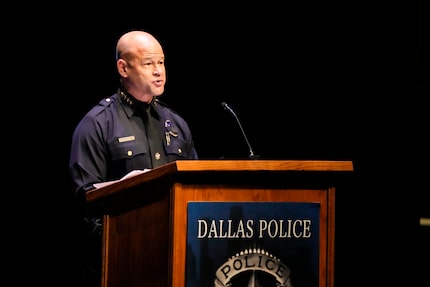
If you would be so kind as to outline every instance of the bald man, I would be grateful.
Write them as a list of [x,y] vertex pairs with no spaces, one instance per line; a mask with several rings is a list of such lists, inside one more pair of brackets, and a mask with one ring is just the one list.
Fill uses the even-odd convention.
[[85,201],[85,193],[94,188],[94,184],[119,179],[132,171],[156,168],[170,162],[180,159],[198,159],[189,127],[184,119],[157,98],[163,94],[166,81],[165,57],[162,47],[155,37],[144,31],[130,31],[119,38],[116,49],[116,65],[119,76],[119,83],[117,91],[111,96],[100,100],[98,104],[89,110],[77,125],[73,133],[70,153],[69,166],[74,192],[76,196],[83,225],[81,229],[89,243],[82,248],[83,257],[82,268],[83,284],[88,284],[92,286],[100,286],[101,270],[101,246],[102,218],[96,207],[87,205]]
[[180,159],[198,159],[189,127],[184,119],[157,98],[163,94],[166,81],[165,57],[162,46],[154,36],[144,31],[131,31],[124,34],[119,38],[116,48],[116,66],[120,77],[118,90],[111,96],[103,99],[84,116],[75,128],[72,138],[69,166],[74,190],[78,196],[93,188],[93,184],[118,179],[133,170],[153,169],[167,163]]

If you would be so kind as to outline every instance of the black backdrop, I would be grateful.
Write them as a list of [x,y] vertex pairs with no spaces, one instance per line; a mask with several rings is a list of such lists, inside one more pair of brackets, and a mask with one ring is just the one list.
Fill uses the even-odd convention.
[[[21,205],[37,209],[27,220],[38,232],[32,232],[30,249],[38,252],[30,257],[25,251],[19,258],[27,258],[28,265],[42,269],[35,275],[46,283],[61,282],[61,286],[72,285],[79,269],[79,252],[82,248],[72,202],[67,166],[72,131],[83,114],[101,99],[115,92],[118,82],[114,61],[115,43],[120,34],[131,29],[144,29],[154,34],[164,46],[168,77],[166,91],[162,99],[181,114],[190,124],[200,157],[206,159],[248,157],[248,148],[236,122],[221,106],[222,101],[228,102],[239,117],[254,152],[264,159],[345,159],[354,161],[355,173],[351,192],[337,194],[336,265],[336,287],[349,286],[356,281],[380,283],[406,283],[424,287],[424,270],[428,269],[428,233],[418,226],[418,218],[424,214],[429,217],[429,193],[425,180],[428,170],[426,159],[429,82],[428,77],[428,28],[428,5],[420,1],[408,4],[343,3],[273,4],[269,2],[233,6],[217,2],[202,4],[158,4],[151,6],[122,3],[108,7],[65,6],[43,16],[45,22],[24,27],[37,36],[26,58],[33,66],[33,82],[29,88],[38,90],[35,105],[28,105],[40,120],[35,142],[23,141],[32,147],[31,161],[35,162],[31,178],[32,186],[36,191]],[[12,223],[13,227],[22,231],[22,226]],[[28,124],[32,130],[36,124],[31,120]],[[22,161],[19,168],[28,166]]]

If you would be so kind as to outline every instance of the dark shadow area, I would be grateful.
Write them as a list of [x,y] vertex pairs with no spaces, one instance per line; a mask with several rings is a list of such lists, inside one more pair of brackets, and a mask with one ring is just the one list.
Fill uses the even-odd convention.
[[[36,27],[39,42],[31,52],[35,56],[33,88],[42,86],[38,95],[25,100],[24,108],[37,115],[25,126],[38,132],[36,141],[22,140],[29,146],[33,172],[25,181],[33,187],[19,207],[32,211],[27,223],[34,231],[24,231],[26,238],[31,238],[30,253],[20,250],[15,259],[29,258],[28,264],[35,267],[34,282],[56,283],[60,286],[86,286],[80,280],[88,270],[87,266],[93,246],[87,241],[89,232],[80,220],[70,186],[67,166],[72,131],[85,112],[102,98],[114,94],[118,83],[114,61],[115,43],[120,34],[131,29],[145,29],[157,36],[165,48],[168,78],[164,100],[187,120],[193,132],[195,143],[202,159],[247,158],[249,150],[235,119],[221,107],[223,100],[235,110],[254,152],[264,159],[306,159],[353,160],[355,170],[353,180],[347,191],[337,193],[336,208],[336,256],[335,279],[337,287],[350,286],[352,280],[386,286],[429,286],[425,274],[430,268],[429,227],[419,226],[419,217],[430,217],[430,200],[427,180],[428,168],[429,77],[428,2],[421,0],[404,6],[395,3],[379,4],[369,1],[359,4],[339,2],[312,4],[260,5],[237,9],[220,7],[192,7],[195,12],[179,13],[168,19],[166,11],[146,10],[142,7],[108,8],[106,13],[71,6],[68,13],[60,9],[50,17],[50,25]],[[16,169],[26,167],[27,161],[22,160]],[[168,7],[187,10],[186,4],[180,7]],[[51,32],[55,24],[57,32]]]

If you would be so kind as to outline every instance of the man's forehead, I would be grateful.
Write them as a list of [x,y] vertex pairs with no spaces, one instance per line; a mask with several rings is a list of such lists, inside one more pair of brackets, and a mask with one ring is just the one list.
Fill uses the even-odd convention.
[[164,58],[164,53],[159,51],[146,51],[142,50],[144,51],[139,51],[139,53],[138,53],[141,57],[143,59],[155,59]]

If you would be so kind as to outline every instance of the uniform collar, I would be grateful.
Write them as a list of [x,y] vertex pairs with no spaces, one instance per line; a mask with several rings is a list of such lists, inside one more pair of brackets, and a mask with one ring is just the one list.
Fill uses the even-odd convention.
[[148,108],[152,108],[152,113],[153,115],[155,111],[155,114],[159,117],[157,110],[158,101],[156,97],[153,97],[152,101],[149,103],[140,102],[130,94],[121,87],[118,89],[118,93],[121,99],[122,103],[123,103],[131,109],[132,109],[134,113],[147,110]]

